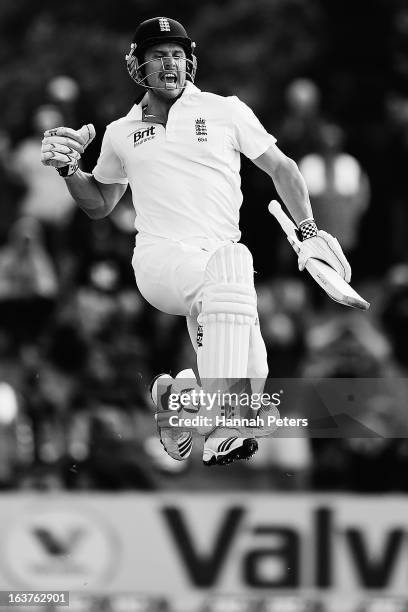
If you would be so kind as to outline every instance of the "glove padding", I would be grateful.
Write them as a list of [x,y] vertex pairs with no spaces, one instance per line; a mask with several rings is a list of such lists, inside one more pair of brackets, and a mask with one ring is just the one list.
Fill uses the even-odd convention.
[[95,136],[95,128],[91,123],[83,126],[78,130],[66,127],[58,127],[44,132],[44,137],[42,141],[41,154],[41,161],[43,165],[59,168],[76,165],[87,147],[91,143]]
[[351,278],[351,268],[347,260],[337,239],[330,234],[322,230],[318,230],[318,235],[301,242],[292,236],[288,236],[289,241],[298,255],[298,266],[300,271],[304,270],[308,260],[311,258],[316,258],[326,263],[338,272],[343,279],[349,283]]

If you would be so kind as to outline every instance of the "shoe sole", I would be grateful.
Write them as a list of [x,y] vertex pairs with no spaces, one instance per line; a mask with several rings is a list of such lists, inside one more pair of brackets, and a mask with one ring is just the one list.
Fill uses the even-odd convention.
[[[154,385],[158,379],[162,377],[162,376],[166,376],[166,373],[160,373],[155,376],[151,382],[149,386],[149,393],[152,401],[156,408],[159,408],[156,404],[153,399],[153,393],[152,393]],[[159,427],[157,423],[156,422],[156,426],[159,437],[160,442],[166,452],[168,451],[165,447],[165,446],[161,437],[161,428]]]
[[156,381],[163,376],[167,376],[169,374],[165,373],[161,373],[156,375],[155,375],[151,382],[150,381],[149,389],[149,393],[152,400],[155,405],[152,394],[153,388],[153,387]]
[[[172,458],[178,461],[183,461],[189,458],[191,454],[191,449],[187,456],[183,457],[174,455],[172,452],[167,449],[163,440],[161,436],[161,430],[167,428],[160,428],[156,422],[156,426],[160,443],[167,454]],[[156,403],[154,402],[152,393],[153,387],[156,381],[163,376],[167,376],[166,373],[160,373],[154,377],[149,386],[149,391],[151,399],[153,404],[157,407]]]
[[256,440],[252,438],[250,439],[245,439],[240,447],[233,450],[225,455],[218,456],[214,455],[207,461],[203,461],[203,464],[207,466],[212,466],[219,465],[221,466],[230,464],[238,460],[244,459],[248,460],[257,452],[258,448],[258,444]]

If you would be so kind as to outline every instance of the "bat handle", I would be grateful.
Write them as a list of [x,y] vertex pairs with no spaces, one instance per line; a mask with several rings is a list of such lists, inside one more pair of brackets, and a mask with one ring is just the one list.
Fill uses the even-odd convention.
[[296,236],[296,226],[292,220],[288,216],[284,211],[278,201],[272,200],[268,207],[269,212],[275,217],[281,226],[283,230],[287,236]]

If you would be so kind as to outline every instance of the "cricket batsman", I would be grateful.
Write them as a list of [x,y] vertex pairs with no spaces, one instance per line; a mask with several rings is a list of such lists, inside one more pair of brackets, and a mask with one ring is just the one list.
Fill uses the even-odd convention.
[[[44,133],[41,154],[42,163],[56,168],[79,207],[93,220],[109,215],[130,183],[136,215],[136,242],[132,262],[139,291],[151,305],[163,312],[186,317],[189,334],[197,355],[198,372],[203,390],[226,390],[237,381],[265,381],[268,373],[266,349],[259,326],[252,257],[246,246],[240,243],[239,214],[243,198],[240,186],[240,153],[244,154],[271,177],[279,194],[297,225],[302,241],[298,249],[299,268],[303,269],[309,258],[318,258],[330,265],[348,282],[352,273],[337,239],[316,227],[305,183],[295,163],[278,148],[275,138],[265,130],[250,108],[235,96],[226,97],[202,91],[194,84],[197,70],[196,46],[180,23],[168,17],[156,17],[143,22],[137,27],[126,61],[130,77],[145,90],[127,115],[107,125],[98,161],[91,174],[78,169],[81,156],[96,134],[91,123],[77,130],[67,127],[57,127]],[[252,456],[257,449],[257,435],[242,428],[209,427],[204,433],[203,463],[207,465],[222,465]],[[192,430],[168,426],[168,393],[177,380],[166,375],[165,393],[160,391],[163,375],[152,385],[152,396],[157,408],[156,418],[161,441],[168,454],[178,460],[186,460],[192,451]]]

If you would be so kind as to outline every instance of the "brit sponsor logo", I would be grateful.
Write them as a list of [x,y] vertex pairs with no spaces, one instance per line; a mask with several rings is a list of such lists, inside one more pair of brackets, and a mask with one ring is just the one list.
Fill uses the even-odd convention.
[[147,128],[134,132],[133,137],[133,141],[134,147],[154,138],[155,136],[155,126],[149,126],[151,127]]
[[195,131],[196,135],[198,138],[198,142],[207,142],[207,136],[208,134],[207,129],[206,120],[200,117],[195,120]]

